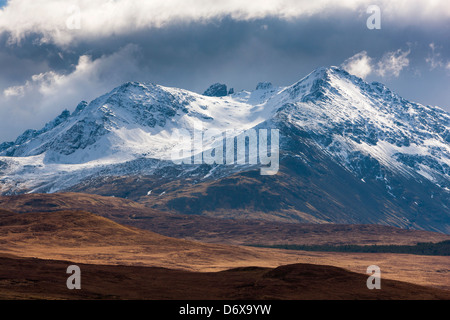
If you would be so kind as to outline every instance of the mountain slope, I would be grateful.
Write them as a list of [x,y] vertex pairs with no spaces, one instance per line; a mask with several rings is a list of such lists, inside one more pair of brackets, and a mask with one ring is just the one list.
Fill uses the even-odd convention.
[[[405,230],[393,227],[376,225],[304,224],[254,220],[234,219],[224,219],[195,215],[172,214],[156,210],[130,200],[117,197],[105,197],[91,194],[75,193],[54,193],[52,194],[28,194],[12,196],[0,196],[0,208],[18,213],[76,211],[89,212],[111,220],[120,224],[148,230],[165,236],[214,243],[241,245],[257,244],[266,245],[281,245],[285,244],[304,245],[415,245],[419,242],[438,242],[450,240],[450,235],[434,232],[414,230]],[[111,228],[105,228],[106,239],[116,232],[110,232]],[[60,226],[70,229],[70,223],[58,222]],[[119,241],[130,242],[130,238],[120,237]],[[49,218],[58,216],[42,215]]]

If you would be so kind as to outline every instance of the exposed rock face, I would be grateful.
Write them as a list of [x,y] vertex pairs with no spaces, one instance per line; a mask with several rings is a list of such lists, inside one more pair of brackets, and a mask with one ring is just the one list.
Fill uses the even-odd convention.
[[265,90],[273,88],[273,86],[271,82],[259,82],[256,87],[256,90]]
[[212,85],[202,94],[206,96],[217,97],[222,97],[227,95],[227,86],[224,84],[216,83]]

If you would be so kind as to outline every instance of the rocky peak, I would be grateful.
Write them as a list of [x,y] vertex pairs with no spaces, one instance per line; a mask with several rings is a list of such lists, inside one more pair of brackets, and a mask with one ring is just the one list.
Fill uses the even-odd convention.
[[216,84],[212,84],[203,94],[203,95],[213,97],[222,97],[227,95],[227,87],[225,84],[215,83]]
[[259,82],[256,87],[256,90],[267,90],[272,88],[273,86],[271,82]]

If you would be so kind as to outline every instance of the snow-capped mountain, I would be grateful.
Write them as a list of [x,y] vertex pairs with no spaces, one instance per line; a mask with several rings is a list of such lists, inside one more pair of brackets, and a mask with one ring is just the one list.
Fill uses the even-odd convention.
[[[258,84],[254,91],[244,91],[217,96],[202,95],[185,90],[135,82],[127,83],[88,103],[82,101],[72,113],[65,111],[40,130],[28,130],[14,141],[0,144],[0,189],[3,194],[73,190],[131,197],[164,209],[235,217],[247,212],[249,217],[314,222],[377,223],[450,232],[450,130],[450,114],[437,107],[426,106],[405,100],[380,83],[368,83],[336,67],[320,68],[289,87],[275,87],[267,82]],[[255,173],[255,165],[176,165],[171,160],[174,151],[185,147],[173,134],[181,128],[191,132],[200,125],[204,130],[231,131],[236,135],[251,128],[275,128],[280,130],[280,173],[272,177],[262,177]],[[240,191],[240,200],[231,205],[219,199],[221,194],[225,199],[238,189],[239,180],[250,187]],[[203,145],[204,150],[213,147],[213,142]],[[290,191],[282,188],[284,184],[290,186]],[[264,197],[257,193],[265,189]]]
[[[384,170],[394,171],[406,175],[419,173],[423,178],[431,181],[445,189],[449,188],[450,142],[450,114],[437,107],[425,106],[405,100],[380,83],[369,84],[358,78],[336,68],[318,70],[288,89],[294,102],[284,105],[275,115],[276,120],[291,124],[301,130],[305,131],[337,161],[362,178],[375,176],[384,180]],[[374,160],[373,164],[379,169],[378,173],[361,171],[357,164],[362,157],[368,157]]]

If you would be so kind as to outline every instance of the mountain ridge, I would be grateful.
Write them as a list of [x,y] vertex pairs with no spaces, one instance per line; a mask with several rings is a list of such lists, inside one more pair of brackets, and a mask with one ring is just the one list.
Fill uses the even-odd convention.
[[[27,131],[17,139],[19,145],[4,144],[0,152],[0,191],[3,195],[32,192],[78,191],[129,197],[159,209],[194,214],[237,216],[259,217],[312,222],[359,223],[379,223],[408,228],[416,228],[450,233],[450,114],[437,107],[426,106],[404,99],[380,83],[369,83],[337,67],[322,67],[289,86],[280,88],[265,84],[252,91],[241,91],[221,97],[205,96],[185,90],[129,81],[89,103],[81,102],[72,114],[64,112],[40,131]],[[176,164],[171,161],[172,152],[183,147],[183,143],[174,138],[173,133],[182,128],[192,133],[199,124],[204,130],[233,131],[236,136],[250,129],[278,129],[280,133],[280,173],[272,177],[258,177],[253,173],[260,165]],[[216,146],[209,140],[199,152],[210,150]],[[138,185],[141,179],[148,184],[144,193]],[[241,189],[229,182],[246,181]],[[101,185],[107,181],[115,181],[115,186]],[[304,192],[314,195],[311,201],[305,198]]]

